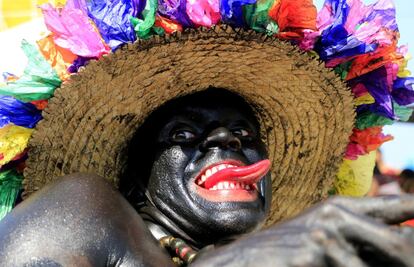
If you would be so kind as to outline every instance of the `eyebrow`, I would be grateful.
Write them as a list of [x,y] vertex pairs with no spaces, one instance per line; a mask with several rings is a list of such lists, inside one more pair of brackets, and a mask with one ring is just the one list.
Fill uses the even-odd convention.
[[[206,118],[203,114],[203,113],[197,111],[192,108],[186,108],[181,111],[182,113],[182,115],[174,116],[174,117],[186,120],[187,121],[189,121],[188,117],[193,122],[200,123],[204,122],[206,119]],[[183,114],[184,112],[185,114],[185,115]],[[186,118],[183,118],[184,117]]]

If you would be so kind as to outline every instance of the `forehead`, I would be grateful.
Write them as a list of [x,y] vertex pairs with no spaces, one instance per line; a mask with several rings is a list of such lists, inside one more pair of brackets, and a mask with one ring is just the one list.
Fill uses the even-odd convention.
[[226,120],[247,120],[257,125],[257,122],[254,113],[249,105],[240,97],[226,92],[224,93],[220,91],[219,92],[213,91],[215,92],[207,92],[196,95],[187,96],[169,103],[160,109],[157,113],[163,118],[160,119],[170,121],[179,118],[183,118],[194,121],[208,121],[215,120],[219,121]]
[[188,105],[190,106],[185,106],[180,109],[173,110],[169,113],[169,117],[184,117],[196,121],[200,121],[209,119],[213,119],[213,118],[218,120],[223,118],[246,119],[251,119],[252,115],[247,112],[243,109],[237,107],[229,106],[204,106]]

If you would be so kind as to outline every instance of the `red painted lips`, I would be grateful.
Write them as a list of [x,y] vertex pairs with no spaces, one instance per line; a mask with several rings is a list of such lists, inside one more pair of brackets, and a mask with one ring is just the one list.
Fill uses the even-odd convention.
[[269,170],[271,165],[269,160],[263,160],[248,166],[241,166],[241,162],[229,161],[224,161],[210,166],[202,171],[196,178],[195,182],[198,186],[196,188],[197,192],[203,197],[212,201],[251,201],[257,199],[257,188],[256,183],[259,182],[262,177],[266,175]]

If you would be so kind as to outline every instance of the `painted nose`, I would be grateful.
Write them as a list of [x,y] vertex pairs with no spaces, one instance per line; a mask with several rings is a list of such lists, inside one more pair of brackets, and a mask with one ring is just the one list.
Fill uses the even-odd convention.
[[223,127],[220,127],[213,130],[202,143],[201,145],[201,149],[202,151],[206,151],[210,149],[216,148],[231,149],[237,151],[241,149],[241,144],[240,140],[231,133],[227,128]]

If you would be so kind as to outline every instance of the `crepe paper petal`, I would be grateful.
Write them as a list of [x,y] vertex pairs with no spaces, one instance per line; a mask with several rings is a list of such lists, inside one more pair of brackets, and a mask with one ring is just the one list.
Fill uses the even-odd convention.
[[[338,53],[335,57],[334,53],[330,58],[325,58],[327,67],[334,67],[341,63],[349,61],[359,57],[362,55],[367,55],[367,57],[377,52],[378,48],[390,46],[396,43],[396,39],[398,39],[397,33],[391,32],[385,30],[381,30],[373,36],[373,40],[364,42],[360,40],[352,40],[359,37],[355,35],[351,35],[347,40],[343,40],[339,45],[329,48],[325,48],[329,52],[335,51],[336,48]],[[324,50],[320,47],[322,43],[318,43],[319,46],[317,48],[319,52]],[[356,47],[351,46],[356,44],[360,45]],[[364,47],[368,47],[368,49],[364,50]],[[346,51],[349,47],[350,51]],[[328,50],[332,48],[334,50]],[[387,61],[385,58],[383,61]],[[365,43],[366,45],[362,44]],[[395,51],[392,52],[395,53]]]
[[155,22],[156,10],[157,12],[158,5],[158,1],[156,0],[147,0],[145,6],[145,7],[142,12],[137,15],[142,18],[132,17],[130,17],[130,20],[134,28],[136,34],[138,38],[145,39],[147,39],[152,35],[151,30]]
[[362,112],[357,114],[357,119],[355,123],[355,127],[361,130],[371,127],[387,125],[391,125],[395,122],[393,120],[383,116],[367,111],[366,112]]
[[375,165],[376,151],[374,151],[366,155],[361,156],[356,160],[349,160],[345,159],[341,165],[338,172],[334,185],[336,190],[339,195],[356,197],[360,197],[365,196],[368,192],[371,186],[373,175],[373,170]]
[[[77,9],[81,11],[85,14],[88,14],[88,10],[87,6],[86,1],[91,1],[89,0],[68,0],[65,5],[66,8],[73,9]],[[60,5],[62,5],[61,2]]]
[[142,1],[136,0],[95,0],[93,1],[86,1],[87,11],[88,16],[90,17],[97,27],[102,37],[111,48],[114,51],[121,45],[125,43],[133,43],[136,39],[134,29],[130,21],[130,16],[134,17],[137,16],[138,7]]
[[186,5],[186,12],[192,22],[196,27],[199,26],[210,27],[217,24],[220,21],[221,17],[220,13],[219,0],[187,0]]
[[21,48],[25,54],[28,59],[28,64],[25,69],[23,76],[19,80],[23,79],[28,75],[33,80],[37,81],[44,80],[49,83],[60,87],[61,81],[57,75],[56,71],[52,69],[51,65],[46,61],[42,55],[38,50],[35,45],[29,43],[25,40],[22,40]]
[[353,36],[346,37],[347,33],[342,30],[340,25],[335,29],[331,29],[330,33],[325,33],[325,36],[322,36],[320,40],[315,44],[315,50],[320,54],[321,60],[325,61],[329,61],[334,59],[338,57],[341,58],[346,58],[339,61],[332,61],[326,64],[329,67],[333,67],[357,55],[363,54],[375,51],[378,46],[377,44],[366,44],[358,40]]
[[409,120],[412,115],[414,110],[411,108],[406,107],[398,105],[397,103],[394,103],[394,109],[395,113],[399,120],[400,121],[404,121],[404,122]]
[[154,28],[153,26],[152,30],[155,35],[162,36],[166,34],[164,29],[161,27],[156,27],[154,23]]
[[22,175],[13,170],[8,170],[0,172],[0,220],[4,218],[8,212],[9,212],[13,209],[16,200],[22,187],[22,183],[23,177]]
[[185,28],[188,28],[193,26],[191,21],[186,11],[187,0],[158,0],[158,11],[157,11],[162,17],[167,18],[175,22]]
[[350,137],[350,141],[357,144],[361,146],[365,152],[369,152],[377,150],[383,143],[391,140],[394,138],[390,135],[384,135],[382,132],[382,126],[378,126],[380,127],[375,127],[367,128],[363,130],[355,129],[354,128],[353,133]]
[[61,80],[65,80],[69,77],[70,73],[69,74],[68,69],[77,57],[77,56],[67,49],[59,47],[55,44],[53,39],[53,35],[49,35],[49,36],[37,41],[38,46],[40,50],[44,57],[55,70],[58,74]]
[[348,73],[352,64],[352,61],[347,61],[349,62],[345,62],[341,64],[339,64],[337,65],[334,70],[336,74],[340,76],[342,80],[345,80],[348,75]]
[[408,68],[408,63],[409,59],[405,58],[401,64],[397,75],[402,78],[411,76],[411,72]]
[[75,55],[86,57],[99,57],[110,52],[109,46],[105,45],[101,37],[94,26],[89,19],[87,15],[81,9],[73,8],[68,5],[61,8],[55,8],[50,4],[45,4],[40,6],[42,10],[47,29],[53,33],[54,40],[57,45],[63,48],[69,49]]
[[354,1],[344,0],[340,1],[334,0],[326,0],[322,8],[318,13],[317,24],[319,30],[322,31],[327,29],[334,25],[343,25],[345,30],[351,32],[355,30],[363,17],[369,12],[370,8],[361,1]]
[[1,128],[0,129],[0,166],[2,166],[10,161],[25,150],[29,139],[34,129],[30,129],[23,127],[10,124]]
[[271,20],[268,14],[269,10],[272,6],[275,0],[257,0],[255,4],[247,5],[243,6],[244,19],[247,25],[252,29],[258,32],[267,32],[267,28]]
[[374,21],[386,28],[392,31],[398,31],[398,27],[396,17],[396,10],[394,1],[390,0],[378,0],[372,5],[373,11],[374,12],[371,12],[367,18],[367,21]]
[[34,128],[38,121],[42,120],[41,111],[36,108],[33,104],[29,103],[25,103],[18,100],[12,97],[8,96],[0,96],[0,127],[3,127],[8,124],[12,123],[16,125],[25,127],[30,128]]
[[414,80],[413,76],[408,78],[398,78],[394,81],[392,93],[393,100],[398,104],[404,106],[414,103],[414,92],[413,88]]
[[11,73],[7,72],[3,72],[2,76],[4,81],[6,82],[10,82],[18,80],[18,77],[15,75]]
[[368,93],[359,97],[355,98],[355,105],[357,106],[365,104],[365,105],[370,104],[371,104],[375,103],[375,99],[369,94]]
[[48,100],[37,100],[35,101],[31,101],[30,103],[34,105],[38,110],[43,110],[47,107],[48,103]]
[[241,27],[245,25],[244,19],[243,16],[243,7],[247,5],[251,5],[256,3],[256,0],[220,0],[220,8],[221,18],[222,22],[237,27]]
[[352,160],[356,160],[359,156],[366,155],[367,153],[367,152],[363,146],[356,143],[352,143],[352,142],[348,144],[346,149],[344,159]]
[[[323,8],[318,14],[318,28],[321,32],[321,40],[317,43],[316,48],[321,55],[322,60],[326,61],[341,58],[351,58],[358,55],[369,53],[375,51],[378,46],[382,45],[391,44],[395,37],[395,33],[398,29],[396,25],[394,4],[388,0],[382,0],[372,5],[365,6],[361,0],[326,0]],[[327,65],[331,67],[342,62],[331,62]]]
[[291,0],[276,0],[273,5],[269,11],[269,16],[278,24],[279,28],[279,32],[277,36],[283,39],[299,39],[303,38],[304,34],[304,30],[310,30],[315,31],[317,30],[316,25],[317,12],[316,8],[313,4],[313,0],[305,0],[301,1]]
[[377,114],[377,115],[389,118],[391,120],[398,120],[398,118],[395,113],[395,111],[392,104],[392,100],[389,101],[391,102],[384,104],[380,104],[376,103],[370,104],[363,104],[356,107],[356,110],[358,114],[366,112],[369,112]]
[[30,80],[19,79],[17,82],[11,83],[4,87],[0,87],[0,94],[12,96],[22,101],[28,102],[41,99],[47,99],[52,96],[54,91],[58,86],[47,84],[43,81],[39,82]]
[[28,156],[28,148],[26,148],[23,152],[16,155],[11,161],[6,164],[2,166],[0,166],[0,172],[2,171],[9,170],[13,169],[19,173],[23,173],[24,170],[26,166],[25,161],[27,160]]
[[398,53],[402,55],[403,55],[404,59],[401,61],[400,62],[399,69],[397,75],[398,77],[402,78],[409,77],[411,74],[410,70],[408,70],[408,62],[411,58],[411,56],[408,52],[408,47],[405,45],[398,47]]
[[361,76],[349,82],[349,86],[353,87],[360,83],[361,83],[375,99],[375,103],[370,105],[362,105],[357,108],[357,111],[369,110],[380,115],[386,116],[391,119],[396,119],[393,109],[392,99],[391,94],[391,86],[390,81],[389,73],[385,67],[379,69]]
[[304,29],[306,30],[303,30],[303,37],[298,44],[299,48],[305,51],[309,51],[313,49],[317,40],[318,39],[320,35],[318,31],[308,30]]
[[27,41],[23,40],[22,43],[22,48],[28,58],[28,63],[21,78],[14,82],[10,82],[4,87],[0,87],[0,94],[12,96],[25,102],[29,102],[34,100],[47,99],[51,97],[55,89],[60,86],[61,82],[56,72],[43,57],[34,45],[28,43]]
[[72,73],[77,73],[81,67],[86,66],[90,60],[97,60],[97,58],[90,58],[82,57],[78,57],[68,69],[69,72]]
[[183,30],[182,26],[181,25],[174,22],[173,21],[166,18],[160,16],[156,16],[156,20],[154,26],[160,28],[162,28],[166,34],[171,34],[175,32],[182,32]]
[[396,43],[392,45],[388,46],[379,48],[375,52],[355,57],[353,61],[348,74],[345,80],[349,80],[365,74],[385,66],[393,66],[389,64],[397,64],[394,69],[390,69],[389,73],[392,73],[391,81],[395,79],[398,72],[399,66],[404,60],[404,56],[396,52],[397,48]]

